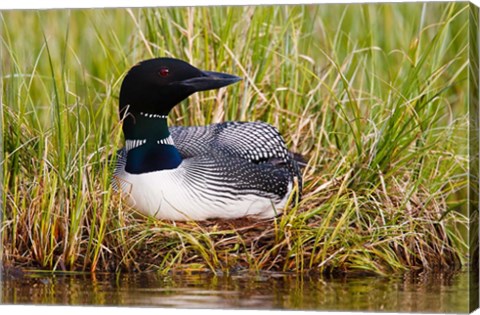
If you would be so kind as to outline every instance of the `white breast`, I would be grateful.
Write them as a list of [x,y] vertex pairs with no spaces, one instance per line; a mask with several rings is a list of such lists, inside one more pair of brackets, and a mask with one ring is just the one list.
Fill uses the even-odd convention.
[[177,169],[157,171],[141,174],[129,174],[123,169],[116,173],[116,179],[121,189],[124,197],[129,204],[141,213],[161,219],[176,220],[204,220],[210,218],[237,218],[245,216],[272,217],[281,212],[284,207],[292,189],[291,183],[285,198],[276,204],[272,200],[251,193],[233,194],[225,198],[220,195],[209,194],[209,188],[206,181],[202,182],[197,181],[193,184],[185,178],[187,171],[184,160]]

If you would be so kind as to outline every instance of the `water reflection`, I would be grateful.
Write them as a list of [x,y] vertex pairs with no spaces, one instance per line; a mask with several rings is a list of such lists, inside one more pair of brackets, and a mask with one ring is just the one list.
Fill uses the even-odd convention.
[[431,312],[468,312],[469,280],[468,274],[464,272],[455,273],[409,274],[392,278],[348,276],[313,276],[263,273],[254,275],[250,274],[241,274],[226,276],[217,276],[209,274],[160,276],[154,273],[116,275],[112,274],[93,275],[89,274],[73,275],[58,275],[26,274],[22,276],[4,277],[1,296],[3,304],[47,304],[148,306],[190,308],[236,308],[259,309],[296,309],[311,310]]

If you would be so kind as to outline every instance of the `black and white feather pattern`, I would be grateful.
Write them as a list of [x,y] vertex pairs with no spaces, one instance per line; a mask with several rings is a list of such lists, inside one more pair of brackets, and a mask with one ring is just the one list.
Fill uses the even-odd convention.
[[[296,178],[300,192],[302,183],[300,169],[294,155],[287,150],[283,139],[275,127],[262,122],[227,122],[199,127],[169,127],[171,138],[168,143],[176,146],[183,160],[178,169],[163,171],[162,180],[159,175],[148,180],[151,184],[146,186],[169,195],[162,200],[171,199],[178,207],[162,207],[163,214],[151,212],[153,216],[176,219],[183,219],[175,213],[167,213],[173,208],[184,208],[188,218],[199,219],[209,217],[237,217],[250,214],[253,205],[257,204],[266,209],[256,215],[271,217],[277,206],[284,206]],[[113,185],[116,190],[131,191],[130,184],[137,178],[125,173],[127,154],[125,148],[118,151],[117,165]],[[142,198],[136,197],[137,203],[149,199],[153,191],[148,196],[146,191],[136,191],[136,195],[142,194]],[[157,204],[158,200],[136,206],[152,209],[152,204]],[[231,213],[237,209],[246,213]],[[144,145],[141,140],[135,145]],[[169,192],[172,187],[180,187]],[[258,204],[257,200],[264,200]]]
[[300,186],[302,185],[300,168],[293,154],[287,150],[284,140],[276,128],[264,122],[239,122],[235,121],[201,126],[184,127],[180,126],[170,127],[170,132],[176,146],[183,158],[187,158],[202,155],[209,155],[220,154],[229,157],[237,157],[248,161],[255,164],[270,164],[280,169],[284,169],[289,173],[292,178],[296,177]]

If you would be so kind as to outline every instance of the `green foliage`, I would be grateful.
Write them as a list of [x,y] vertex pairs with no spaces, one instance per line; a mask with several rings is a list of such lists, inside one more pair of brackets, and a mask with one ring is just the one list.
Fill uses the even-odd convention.
[[[468,3],[399,3],[385,4],[167,8],[100,10],[22,11],[2,11],[1,54],[4,152],[2,241],[4,262],[22,266],[74,270],[195,269],[228,270],[235,268],[306,271],[359,270],[383,273],[411,268],[453,267],[466,262],[466,212],[468,104]],[[303,200],[275,220],[264,221],[171,223],[136,216],[111,190],[109,182],[113,162],[110,157],[123,144],[117,109],[119,87],[126,70],[141,59],[165,55],[186,60],[200,68],[243,76],[243,83],[223,89],[194,95],[175,108],[170,118],[171,124],[197,125],[229,120],[264,120],[279,128],[291,149],[308,156]]]

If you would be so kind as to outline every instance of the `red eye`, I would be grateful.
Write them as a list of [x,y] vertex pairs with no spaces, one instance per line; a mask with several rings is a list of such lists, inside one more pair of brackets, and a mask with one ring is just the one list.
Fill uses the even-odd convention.
[[165,67],[163,69],[162,67],[159,71],[159,75],[163,77],[164,77],[168,76],[169,72],[169,69]]

